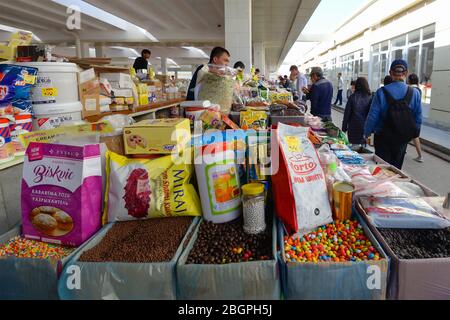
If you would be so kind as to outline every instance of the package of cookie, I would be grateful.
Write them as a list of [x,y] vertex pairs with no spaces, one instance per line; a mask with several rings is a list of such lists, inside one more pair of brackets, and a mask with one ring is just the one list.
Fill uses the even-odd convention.
[[79,246],[101,228],[102,191],[101,160],[100,145],[96,144],[82,146],[31,142],[27,149],[24,163],[21,196],[23,233],[26,238],[70,246]]

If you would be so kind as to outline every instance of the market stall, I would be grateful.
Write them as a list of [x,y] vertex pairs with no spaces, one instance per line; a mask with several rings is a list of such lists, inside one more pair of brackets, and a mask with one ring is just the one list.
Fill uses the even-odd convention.
[[[308,113],[306,104],[293,102],[292,94],[260,81],[248,81],[236,85],[236,70],[221,66],[212,66],[198,94],[203,100],[185,102],[165,77],[154,78],[90,61],[74,61],[80,65],[67,62],[42,62],[32,65],[0,65],[11,73],[0,115],[0,127],[6,143],[0,146],[4,164],[24,163],[15,179],[21,196],[12,204],[20,212],[19,227],[5,233],[0,240],[0,269],[5,281],[0,281],[0,291],[5,298],[80,299],[240,299],[244,300],[309,299],[375,300],[421,298],[445,299],[450,295],[448,268],[449,217],[434,192],[364,149],[350,146],[346,135],[331,122],[324,122]],[[419,273],[421,281],[410,280]]]

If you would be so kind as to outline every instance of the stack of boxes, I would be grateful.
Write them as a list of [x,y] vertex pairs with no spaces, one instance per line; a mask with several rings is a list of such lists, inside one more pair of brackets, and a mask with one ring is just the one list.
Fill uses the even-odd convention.
[[135,87],[130,75],[125,73],[100,73],[100,81],[103,94],[111,98],[110,111],[121,111],[128,110],[132,109],[135,101],[133,91]]

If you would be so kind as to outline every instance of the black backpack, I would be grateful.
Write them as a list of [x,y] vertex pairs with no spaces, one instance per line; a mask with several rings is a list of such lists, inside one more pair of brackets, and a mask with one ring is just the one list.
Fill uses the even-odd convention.
[[382,130],[381,129],[381,134],[385,140],[389,141],[393,144],[402,144],[407,143],[419,136],[419,133],[413,113],[409,106],[412,100],[414,93],[413,89],[409,87],[408,88],[405,98],[396,101],[384,86],[382,89],[388,104],[389,105]]
[[194,73],[188,88],[187,94],[186,101],[194,101],[195,99],[195,89],[197,81],[198,73],[203,67],[205,65],[199,65]]

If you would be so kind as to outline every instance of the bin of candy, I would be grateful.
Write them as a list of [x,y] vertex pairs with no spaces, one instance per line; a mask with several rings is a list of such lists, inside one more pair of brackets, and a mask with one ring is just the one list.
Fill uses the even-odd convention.
[[186,300],[202,299],[207,300],[276,300],[280,299],[281,290],[280,275],[276,252],[276,224],[270,219],[265,232],[258,235],[249,235],[244,232],[241,218],[230,223],[217,225],[203,221],[199,224],[185,251],[183,252],[177,265],[177,278],[179,298]]
[[356,220],[341,222],[337,221],[331,224],[319,228],[308,234],[296,239],[286,236],[281,223],[278,228],[279,240],[279,246],[281,250],[281,265],[284,297],[289,300],[385,300],[386,292],[389,262],[386,255],[361,218],[356,214]]
[[[390,258],[390,273],[387,294],[388,299],[393,300],[450,300],[450,278],[447,273],[450,268],[450,228],[438,229],[397,229],[377,228],[368,217],[361,201],[357,201],[356,207],[374,235]],[[450,218],[450,210],[442,209],[442,197],[428,197],[423,199],[448,219]]]
[[[107,300],[115,299],[146,300],[158,299],[165,300],[176,300],[175,267],[178,259],[184,247],[198,222],[200,218],[184,217],[173,217],[112,223],[107,225],[69,261],[62,273],[58,286],[58,291],[61,299],[66,300],[102,299]],[[80,285],[78,289],[70,285],[73,268],[78,268],[80,276]]]
[[21,237],[21,227],[17,227],[0,237],[0,300],[21,299],[19,300],[40,299],[38,300],[46,299],[53,300],[58,299],[57,288],[58,278],[62,268],[65,264],[75,252],[76,248],[70,248],[28,239]]

